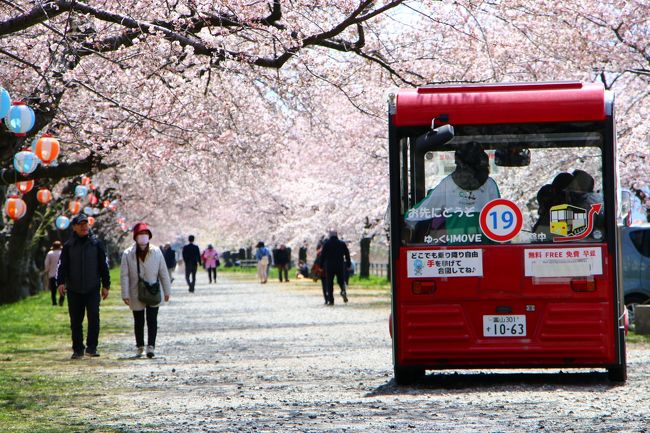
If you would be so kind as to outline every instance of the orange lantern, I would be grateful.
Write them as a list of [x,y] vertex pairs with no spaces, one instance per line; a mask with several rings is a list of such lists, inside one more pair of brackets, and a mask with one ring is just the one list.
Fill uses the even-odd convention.
[[29,180],[25,181],[22,181],[16,182],[16,186],[20,192],[24,194],[32,190],[32,189],[34,185],[34,180]]
[[5,211],[7,215],[13,220],[17,220],[23,217],[26,213],[27,207],[24,201],[20,198],[16,196],[11,196],[7,198],[5,205]]
[[91,178],[87,176],[82,176],[81,179],[81,185],[87,186],[90,185],[91,181]]
[[88,224],[91,228],[93,226],[95,222],[95,218],[92,216],[88,216]]
[[79,213],[81,209],[81,205],[80,201],[74,200],[76,201],[70,201],[69,206],[69,210],[71,214],[75,215]]
[[34,142],[31,149],[34,154],[42,161],[44,165],[48,165],[58,157],[60,149],[60,146],[58,140],[49,134],[44,134],[41,138]]
[[103,207],[106,208],[109,206],[110,202],[109,200],[104,200],[102,203]]
[[41,188],[37,193],[37,199],[40,203],[45,204],[49,203],[52,199],[52,194],[49,189],[45,188]]

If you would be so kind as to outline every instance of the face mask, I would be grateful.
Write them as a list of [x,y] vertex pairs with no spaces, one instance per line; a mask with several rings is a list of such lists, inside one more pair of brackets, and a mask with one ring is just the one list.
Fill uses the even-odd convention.
[[145,234],[140,234],[136,236],[136,243],[140,246],[146,246],[149,242],[149,235]]

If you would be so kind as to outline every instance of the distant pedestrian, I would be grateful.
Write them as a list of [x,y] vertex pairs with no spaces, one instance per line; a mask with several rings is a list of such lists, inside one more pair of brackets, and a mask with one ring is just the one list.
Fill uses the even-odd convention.
[[257,274],[258,278],[262,284],[266,283],[268,279],[268,269],[271,262],[271,254],[269,250],[265,247],[264,242],[260,241],[256,246],[257,250],[255,257],[257,261]]
[[[62,248],[61,242],[57,240],[53,242],[50,250],[47,254],[44,263],[44,271],[48,278],[49,290],[50,288],[52,305],[57,306],[57,301],[56,297],[57,293],[56,275]],[[64,304],[65,295],[59,295],[58,304],[60,307]]]
[[[84,355],[84,349],[87,356],[98,357],[97,347],[100,328],[100,297],[105,300],[109,296],[110,284],[110,278],[107,257],[103,244],[91,233],[87,215],[79,213],[72,220],[73,235],[63,246],[59,262],[56,279],[59,293],[62,297],[67,291],[68,297],[68,307],[72,338],[73,359],[81,359]],[[88,318],[86,346],[83,343],[83,324],[84,316]]]
[[201,256],[204,266],[208,273],[209,279],[209,283],[217,282],[217,264],[219,260],[219,256],[217,252],[210,243],[207,248],[202,252]]
[[279,277],[279,281],[283,283],[283,274],[285,282],[289,282],[288,273],[290,262],[290,258],[289,251],[284,244],[281,244],[278,250],[277,249],[275,264],[278,270]]
[[309,274],[310,272],[309,268],[307,264],[301,261],[300,261],[298,265],[296,276],[297,279],[304,279],[309,278]]
[[173,273],[175,269],[177,264],[176,255],[176,251],[172,249],[171,245],[168,241],[164,246],[162,250],[170,278],[170,282],[173,282],[174,278],[173,277]]
[[311,271],[312,278],[314,282],[320,278],[321,282],[322,290],[325,301],[325,305],[329,305],[329,299],[327,287],[327,280],[321,257],[322,251],[323,246],[326,240],[324,234],[319,240],[316,246],[316,256],[314,262],[312,266]]
[[306,264],[307,262],[307,240],[303,241],[303,245],[299,248],[298,257],[298,261]]
[[327,279],[327,283],[325,287],[326,293],[326,305],[334,305],[333,286],[334,276],[336,276],[338,284],[340,288],[340,293],[344,302],[348,302],[346,286],[345,282],[347,269],[351,268],[351,263],[350,254],[347,246],[344,241],[339,240],[336,230],[331,230],[329,239],[324,244],[321,253],[321,261]]
[[196,274],[199,263],[201,263],[201,254],[198,246],[194,244],[195,237],[191,234],[188,238],[189,243],[182,248],[182,256],[185,267],[185,275],[186,281],[189,287],[189,292],[193,293],[195,289],[196,278]]
[[171,281],[168,268],[161,250],[157,247],[150,247],[150,240],[152,236],[152,232],[146,223],[140,222],[133,227],[133,238],[135,243],[123,252],[120,271],[122,300],[131,309],[134,320],[134,331],[136,343],[136,356],[140,357],[145,353],[144,334],[145,320],[147,327],[147,336],[146,357],[154,358],[157,333],[157,318],[160,304],[152,305],[147,305],[139,299],[139,279],[144,280],[147,284],[162,286],[163,298],[165,302],[169,301],[171,289]]

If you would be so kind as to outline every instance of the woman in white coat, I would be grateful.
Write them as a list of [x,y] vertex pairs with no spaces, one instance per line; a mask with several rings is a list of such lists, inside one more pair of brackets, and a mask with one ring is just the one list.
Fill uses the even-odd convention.
[[162,251],[157,247],[150,247],[151,231],[145,222],[136,223],[133,229],[133,237],[136,243],[125,250],[122,255],[121,266],[121,289],[123,302],[133,311],[135,336],[137,349],[136,356],[142,356],[145,351],[144,342],[144,327],[146,319],[148,337],[146,351],[146,356],[152,358],[154,354],[157,332],[157,317],[160,304],[152,306],[145,305],[138,298],[138,260],[139,262],[139,276],[148,283],[160,282],[164,296],[164,302],[170,301],[171,282]]

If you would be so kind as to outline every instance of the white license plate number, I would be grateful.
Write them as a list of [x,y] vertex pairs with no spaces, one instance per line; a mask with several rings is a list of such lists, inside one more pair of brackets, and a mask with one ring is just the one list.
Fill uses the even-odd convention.
[[483,337],[517,337],[526,336],[526,315],[483,315]]

